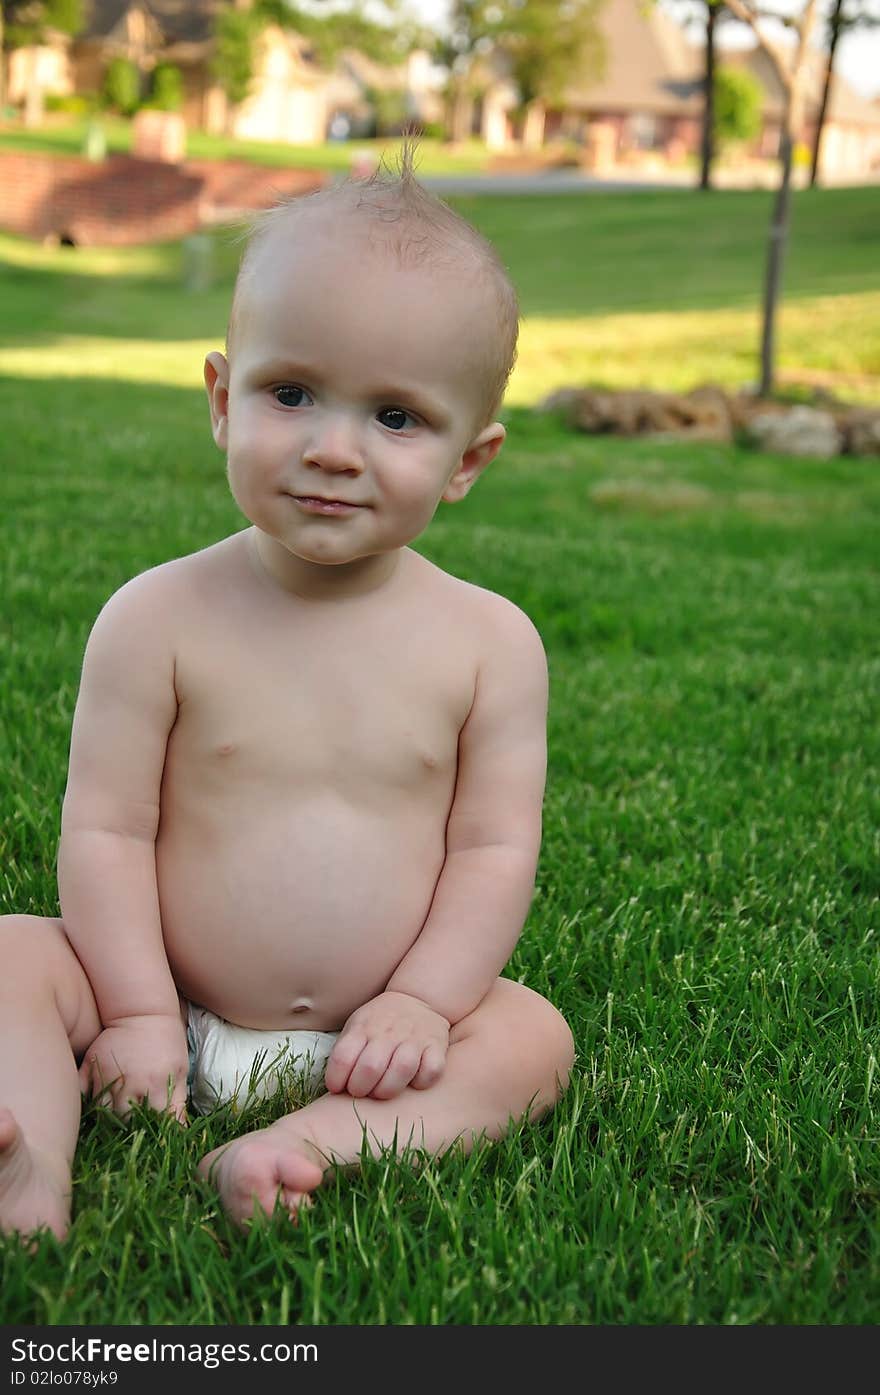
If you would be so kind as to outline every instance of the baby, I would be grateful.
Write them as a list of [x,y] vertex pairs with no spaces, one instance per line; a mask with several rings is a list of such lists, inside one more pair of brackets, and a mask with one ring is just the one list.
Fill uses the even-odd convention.
[[243,1095],[253,1062],[306,1056],[324,1091],[301,1108],[210,1153],[198,1165],[237,1225],[280,1204],[292,1217],[332,1164],[357,1163],[363,1146],[437,1151],[502,1135],[516,1117],[545,1113],[564,1089],[573,1056],[571,1033],[556,1009],[530,989],[501,976],[530,908],[541,833],[547,690],[546,656],[532,623],[508,600],[445,573],[410,548],[440,504],[462,500],[500,449],[506,431],[495,419],[516,350],[516,297],[490,244],[416,182],[408,157],[399,174],[349,182],[271,210],[256,223],[238,273],[225,353],[211,352],[204,366],[214,441],[226,455],[229,487],[250,526],[214,545],[136,576],[108,601],[89,636],[73,727],[58,860],[61,918],[2,917],[4,981],[0,1025],[0,1221],[6,1230],[66,1232],[82,1090],[124,1114],[139,1100],[184,1119],[189,1087],[196,1107]]

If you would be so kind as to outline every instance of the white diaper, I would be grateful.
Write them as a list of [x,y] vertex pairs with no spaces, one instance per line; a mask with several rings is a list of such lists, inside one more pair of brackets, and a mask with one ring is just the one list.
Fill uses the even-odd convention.
[[232,1102],[237,1110],[246,1110],[254,1101],[275,1094],[283,1077],[292,1072],[307,1090],[320,1090],[327,1061],[339,1034],[312,1030],[258,1030],[231,1024],[203,1007],[187,1003],[187,1033],[190,1064],[188,1082],[193,1109],[198,1113],[207,1113],[218,1104]]

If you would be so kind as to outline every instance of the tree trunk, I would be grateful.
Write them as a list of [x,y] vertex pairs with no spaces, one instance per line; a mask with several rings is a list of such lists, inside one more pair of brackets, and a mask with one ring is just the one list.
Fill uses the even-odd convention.
[[795,143],[802,131],[808,65],[813,33],[816,25],[818,0],[806,0],[797,28],[798,42],[793,61],[763,35],[758,25],[759,15],[756,8],[745,0],[725,0],[726,6],[735,17],[750,25],[776,70],[785,93],[780,152],[781,178],[774,203],[768,243],[764,288],[760,391],[762,396],[771,394],[774,385],[775,317],[780,292],[790,213],[792,167]]
[[474,100],[463,87],[454,91],[450,124],[453,145],[463,143],[470,139],[473,130],[474,108]]
[[545,126],[546,110],[545,103],[538,97],[529,102],[526,110],[522,142],[525,149],[536,150],[543,146]]
[[39,52],[36,39],[28,49],[28,74],[25,95],[24,118],[24,125],[29,128],[35,128],[41,124],[44,111],[44,94],[40,84],[38,67],[39,59]]
[[714,156],[714,99],[715,69],[715,28],[718,17],[718,6],[711,0],[706,0],[706,31],[703,111],[702,116],[702,136],[700,189],[704,191],[711,190],[711,173]]
[[830,42],[823,91],[813,144],[810,177],[810,188],[816,187],[817,181],[822,137],[833,80],[835,54],[842,27],[841,18],[843,0],[835,0],[835,7],[829,21],[830,29]]
[[783,265],[789,228],[792,162],[794,139],[786,114],[782,134],[781,161],[781,177],[774,204],[769,235],[764,288],[761,352],[761,374],[759,392],[761,397],[771,396],[774,385],[775,342],[775,326],[776,312],[781,289]]

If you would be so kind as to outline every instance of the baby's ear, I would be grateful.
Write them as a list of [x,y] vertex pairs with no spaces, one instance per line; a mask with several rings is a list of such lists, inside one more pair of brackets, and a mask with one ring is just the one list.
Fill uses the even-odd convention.
[[204,366],[204,378],[209,401],[213,437],[218,447],[224,451],[227,447],[228,409],[229,366],[225,356],[216,350],[207,355]]
[[441,497],[445,502],[458,502],[466,496],[479,476],[497,455],[505,439],[506,431],[501,423],[495,422],[486,427],[471,441]]

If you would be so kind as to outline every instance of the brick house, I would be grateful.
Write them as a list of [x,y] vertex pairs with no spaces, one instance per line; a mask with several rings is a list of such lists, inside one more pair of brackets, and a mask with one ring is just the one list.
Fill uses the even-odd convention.
[[[591,152],[593,163],[599,167],[653,154],[658,160],[669,161],[699,150],[701,138],[703,51],[690,41],[680,26],[655,4],[644,6],[640,0],[607,0],[598,18],[605,46],[605,70],[588,81],[573,81],[559,101],[531,114],[531,132],[517,128],[518,93],[502,70],[487,80],[476,115],[476,128],[493,148],[499,149],[524,136],[536,145],[561,136],[582,142]],[[857,94],[838,73],[835,77],[823,136],[822,173],[827,177],[870,177],[880,172],[880,107]],[[717,54],[718,66],[746,66],[764,90],[763,129],[754,154],[772,157],[778,148],[783,98],[781,86],[770,61],[761,49],[733,50],[724,48],[722,35]],[[811,70],[805,141],[813,139],[824,79],[823,55],[817,52]]]
[[249,97],[232,109],[210,68],[215,46],[214,29],[218,13],[229,8],[228,0],[85,0],[86,26],[72,39],[59,34],[45,47],[13,51],[9,59],[8,94],[12,103],[23,103],[34,76],[45,92],[65,95],[100,91],[107,67],[115,57],[133,61],[146,79],[160,61],[180,68],[184,85],[183,117],[188,127],[249,139],[283,141],[295,144],[318,144],[325,139],[334,117],[343,116],[353,133],[370,125],[372,94],[379,91],[399,94],[401,106],[409,115],[438,114],[427,54],[413,53],[397,67],[376,64],[357,52],[344,52],[331,72],[321,67],[306,38],[272,24],[263,29],[256,43],[254,76]]

